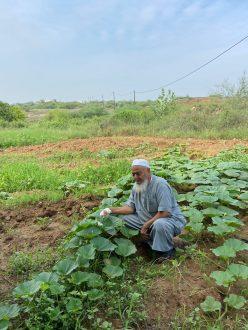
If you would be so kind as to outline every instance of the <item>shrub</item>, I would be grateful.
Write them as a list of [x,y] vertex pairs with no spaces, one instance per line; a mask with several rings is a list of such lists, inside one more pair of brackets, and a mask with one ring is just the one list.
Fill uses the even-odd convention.
[[12,106],[7,103],[0,102],[0,122],[1,120],[9,122],[17,121],[20,121],[25,119],[25,114],[20,107],[16,106]]

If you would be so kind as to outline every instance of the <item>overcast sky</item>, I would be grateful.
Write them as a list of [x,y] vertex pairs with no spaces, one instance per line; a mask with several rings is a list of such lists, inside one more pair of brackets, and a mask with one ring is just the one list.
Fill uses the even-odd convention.
[[[194,69],[218,54],[248,34],[248,0],[242,0],[188,0],[56,0],[0,0],[0,100],[12,103],[43,99],[72,100],[84,100],[90,97],[110,99],[114,90],[117,95],[131,91],[153,89],[169,82]],[[204,96],[214,91],[216,85],[227,79],[234,83],[248,67],[248,39],[228,53],[190,77],[170,87],[178,95]],[[156,97],[158,92],[137,95],[137,99],[147,99]]]

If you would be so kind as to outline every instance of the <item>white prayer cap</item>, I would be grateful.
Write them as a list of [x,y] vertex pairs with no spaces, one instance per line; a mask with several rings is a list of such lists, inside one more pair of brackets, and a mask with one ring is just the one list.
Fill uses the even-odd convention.
[[134,159],[132,163],[132,167],[135,166],[142,166],[148,168],[150,168],[149,162],[147,160],[143,159],[136,159],[135,160]]

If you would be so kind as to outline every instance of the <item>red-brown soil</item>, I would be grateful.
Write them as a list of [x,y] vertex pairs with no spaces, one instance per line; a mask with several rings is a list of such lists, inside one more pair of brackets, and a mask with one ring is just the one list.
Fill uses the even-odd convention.
[[[76,200],[71,198],[65,199],[54,203],[45,201],[40,202],[16,208],[0,210],[0,293],[0,297],[5,295],[16,283],[17,278],[8,274],[8,261],[10,256],[17,251],[36,251],[38,247],[41,250],[47,247],[55,247],[60,239],[66,234],[71,227],[73,219],[80,219],[84,217],[86,212],[99,205],[99,198],[88,195]],[[43,224],[38,223],[42,218],[48,221]]]
[[94,152],[106,149],[114,149],[112,148],[121,149],[131,147],[137,147],[142,144],[148,144],[161,150],[176,145],[183,145],[190,151],[199,153],[204,156],[212,156],[223,150],[230,149],[237,145],[241,145],[248,146],[248,140],[240,140],[236,139],[228,140],[207,140],[188,138],[184,139],[180,138],[170,139],[162,137],[123,137],[117,136],[119,137],[105,137],[82,139],[76,139],[58,142],[56,143],[47,143],[42,145],[19,147],[12,147],[1,151],[0,154],[16,153],[21,154],[34,154],[38,157],[47,157],[57,152],[76,151],[81,151],[86,149]]

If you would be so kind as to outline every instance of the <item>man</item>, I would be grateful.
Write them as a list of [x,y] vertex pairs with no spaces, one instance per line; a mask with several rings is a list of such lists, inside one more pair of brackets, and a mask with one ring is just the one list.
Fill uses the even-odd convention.
[[99,214],[102,216],[108,216],[110,213],[124,215],[123,219],[128,227],[139,229],[142,237],[150,246],[156,255],[158,262],[162,262],[173,257],[175,253],[175,249],[173,243],[173,237],[179,235],[186,223],[186,220],[180,210],[170,186],[165,179],[151,174],[150,166],[147,160],[141,159],[135,159],[132,163],[131,171],[135,182],[128,200],[123,207],[114,207],[105,209]]

